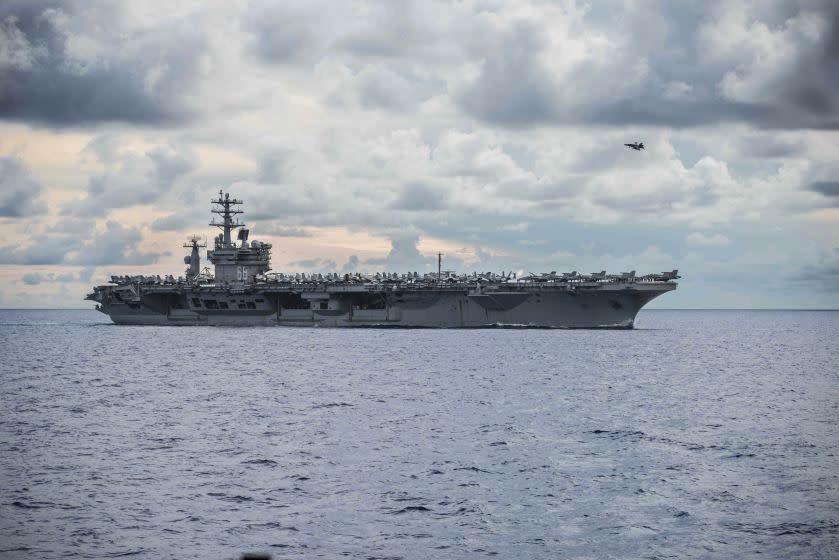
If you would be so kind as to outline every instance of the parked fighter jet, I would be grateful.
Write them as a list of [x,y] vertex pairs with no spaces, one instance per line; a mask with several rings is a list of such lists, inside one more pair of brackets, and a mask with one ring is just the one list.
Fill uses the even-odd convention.
[[644,150],[645,148],[643,142],[638,142],[634,143],[629,143],[623,144],[626,146],[637,151]]

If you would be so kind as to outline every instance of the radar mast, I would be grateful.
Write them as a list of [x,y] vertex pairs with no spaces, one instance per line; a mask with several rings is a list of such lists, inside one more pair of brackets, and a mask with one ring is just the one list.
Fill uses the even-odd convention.
[[210,200],[213,205],[211,212],[221,216],[222,220],[220,223],[214,218],[209,225],[217,227],[223,230],[222,247],[227,248],[232,246],[231,239],[231,230],[246,226],[234,216],[245,213],[236,207],[242,204],[242,200],[231,198],[229,194],[220,190],[218,199]]
[[187,242],[183,244],[183,247],[191,249],[191,254],[184,258],[184,264],[188,265],[186,272],[187,281],[192,281],[199,275],[200,267],[200,261],[199,248],[206,248],[206,243],[198,235],[194,235],[189,238]]

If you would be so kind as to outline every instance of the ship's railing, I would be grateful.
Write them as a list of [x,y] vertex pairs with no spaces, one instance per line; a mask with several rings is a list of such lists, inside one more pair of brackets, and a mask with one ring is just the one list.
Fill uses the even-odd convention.
[[594,281],[575,280],[566,282],[560,281],[537,282],[523,281],[499,282],[477,282],[473,281],[453,282],[439,282],[384,283],[368,282],[288,281],[258,282],[260,286],[275,286],[279,288],[303,291],[378,291],[423,290],[493,290],[504,289],[509,290],[553,288],[591,288],[600,286],[636,284],[667,284],[673,281],[653,278],[640,277],[630,282],[619,279],[605,279]]
[[[489,273],[477,275],[452,275],[439,279],[434,275],[383,275],[373,276],[357,274],[353,275],[292,274],[276,273],[256,276],[255,283],[318,290],[337,287],[385,291],[408,289],[435,289],[456,288],[481,289],[490,287],[512,289],[518,287],[561,286],[568,287],[642,283],[666,283],[679,279],[678,270],[669,272],[636,276],[634,272],[611,275],[604,272],[585,275],[573,273],[556,274],[550,273],[513,278],[507,275],[496,275]],[[111,276],[111,283],[118,285],[137,285],[170,287],[177,286],[214,286],[212,277],[199,277],[188,281],[181,277],[136,275],[132,276]]]
[[287,273],[270,273],[257,276],[257,281],[271,283],[349,285],[371,284],[392,285],[431,285],[435,286],[465,284],[516,284],[529,283],[533,284],[550,283],[625,283],[675,280],[679,278],[677,269],[669,272],[636,276],[635,271],[621,273],[620,275],[608,274],[604,271],[590,274],[565,273],[559,274],[555,273],[531,274],[517,278],[513,275],[497,274],[493,273],[450,274],[441,278],[431,272],[420,276],[417,272],[399,275],[392,273],[363,274],[359,273],[346,274],[330,273],[325,274]]
[[679,278],[677,269],[670,272],[637,276],[634,271],[617,275],[603,272],[590,274],[565,273],[561,274],[554,273],[534,274],[517,278],[506,275],[497,275],[492,273],[463,275],[451,275],[441,278],[429,273],[419,277],[417,273],[400,275],[388,274],[365,275],[358,273],[340,275],[336,273],[316,274],[296,273],[292,274],[280,273],[273,273],[257,276],[257,282],[306,285],[315,284],[338,285],[429,286],[466,285],[575,284],[610,283],[659,282],[671,281]]
[[158,275],[151,276],[141,275],[123,275],[121,276],[110,276],[110,283],[118,285],[134,285],[138,284],[145,285],[174,285],[185,284],[188,282],[182,277],[175,277],[171,275],[162,276]]

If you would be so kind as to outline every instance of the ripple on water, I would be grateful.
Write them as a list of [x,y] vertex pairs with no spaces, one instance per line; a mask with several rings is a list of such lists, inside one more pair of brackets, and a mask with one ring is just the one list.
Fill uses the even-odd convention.
[[271,551],[279,558],[594,558],[793,558],[826,557],[839,548],[839,522],[836,515],[837,395],[839,313],[777,312],[641,312],[638,321],[646,331],[488,330],[380,330],[176,328],[120,328],[104,324],[96,312],[0,312],[1,364],[0,472],[7,499],[0,501],[0,557],[236,558],[242,551]]

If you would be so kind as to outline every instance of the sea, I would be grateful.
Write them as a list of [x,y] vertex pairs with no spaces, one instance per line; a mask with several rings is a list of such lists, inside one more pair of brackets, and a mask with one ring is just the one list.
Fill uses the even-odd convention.
[[462,559],[493,557],[509,559],[839,558],[839,311],[641,311],[634,330],[465,329],[461,330],[174,327],[117,327],[96,311],[0,310],[0,559],[115,558],[238,559],[247,552],[279,558]]

